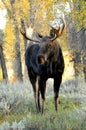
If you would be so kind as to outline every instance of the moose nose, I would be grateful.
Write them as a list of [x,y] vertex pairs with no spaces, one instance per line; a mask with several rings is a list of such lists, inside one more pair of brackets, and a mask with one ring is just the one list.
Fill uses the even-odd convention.
[[45,57],[42,55],[38,55],[38,64],[44,64],[45,62]]

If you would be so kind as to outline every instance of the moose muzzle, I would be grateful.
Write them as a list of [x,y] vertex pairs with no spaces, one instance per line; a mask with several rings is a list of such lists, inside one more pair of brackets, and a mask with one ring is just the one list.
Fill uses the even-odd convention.
[[43,55],[38,55],[37,61],[38,59],[38,64],[43,65],[41,64],[45,64],[46,60],[45,61],[45,56]]

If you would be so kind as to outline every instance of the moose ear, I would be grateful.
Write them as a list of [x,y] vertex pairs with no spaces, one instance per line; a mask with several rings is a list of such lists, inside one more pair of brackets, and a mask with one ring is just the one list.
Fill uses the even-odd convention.
[[43,36],[37,32],[36,31],[36,35],[37,39],[42,40],[40,39],[44,37]]

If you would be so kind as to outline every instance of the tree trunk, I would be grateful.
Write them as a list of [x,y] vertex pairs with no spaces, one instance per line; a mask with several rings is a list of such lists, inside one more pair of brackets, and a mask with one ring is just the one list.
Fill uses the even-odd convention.
[[78,48],[77,42],[77,38],[76,34],[75,23],[73,23],[67,20],[68,24],[68,34],[69,32],[68,42],[71,50],[72,50],[74,58],[74,65],[75,77],[77,77],[79,75],[78,70],[78,64],[80,61],[79,52],[77,52],[77,46]]
[[[24,36],[23,38],[24,42],[24,48],[26,52],[27,44],[27,40]],[[21,19],[21,26],[24,31],[25,31],[25,24],[23,19]]]
[[18,27],[15,23],[14,25],[14,29],[15,37],[15,49],[16,51],[14,63],[14,67],[15,75],[19,81],[23,81],[22,73],[22,69],[21,58],[20,47],[20,43],[19,32]]
[[85,83],[86,81],[86,29],[83,27],[79,32],[78,34],[79,36],[78,35],[80,43],[82,51],[82,56],[81,54],[82,58],[83,69],[84,79]]
[[15,41],[15,50],[16,54],[14,64],[14,69],[16,78],[20,81],[23,81],[22,74],[22,69],[21,60],[20,47],[20,43],[19,32],[16,18],[15,16],[16,14],[14,7],[15,0],[11,0],[9,1],[12,9],[12,11],[10,10],[8,5],[7,4],[5,0],[2,0],[2,1],[5,6],[6,7],[9,18],[11,18],[13,22],[14,27]]
[[3,49],[1,45],[0,46],[0,54],[1,66],[2,70],[3,78],[7,83],[8,80],[8,76],[6,67],[5,60],[3,52]]
[[[25,81],[28,78],[27,68],[25,64],[25,60],[24,60],[24,75],[23,77]],[[27,39],[25,37],[23,37],[23,41],[24,41],[24,49],[26,53],[26,48],[27,48]],[[21,19],[21,26],[23,30],[25,30],[25,24],[23,19]],[[24,58],[25,59],[25,58]]]
[[11,6],[13,10],[14,15],[13,13],[12,15],[13,17],[12,18],[14,26],[15,42],[15,49],[16,53],[14,63],[14,67],[15,75],[19,81],[23,81],[22,73],[22,69],[21,58],[20,48],[20,44],[19,31],[17,23],[17,21],[14,14],[16,14],[14,7],[15,0],[10,0]]
[[86,56],[84,57],[83,58],[83,68],[84,78],[85,83],[86,81]]
[[28,0],[30,3],[30,19],[27,21],[30,21],[34,26],[35,18],[35,13],[36,13],[34,5],[34,0]]
[[78,77],[81,71],[80,72],[80,67],[77,66],[82,63],[81,62],[80,52],[78,53],[79,52],[75,52],[74,55],[74,65],[75,73],[75,77]]
[[83,63],[83,67],[84,79],[85,83],[86,81],[86,29],[84,29],[84,32],[82,33],[84,33],[82,37],[82,44],[81,42],[82,47],[83,57],[82,55]]

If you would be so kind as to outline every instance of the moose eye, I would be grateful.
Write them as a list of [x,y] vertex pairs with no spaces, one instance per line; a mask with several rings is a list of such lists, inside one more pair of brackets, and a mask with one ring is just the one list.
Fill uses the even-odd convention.
[[52,47],[52,44],[50,43],[49,42],[48,47]]

